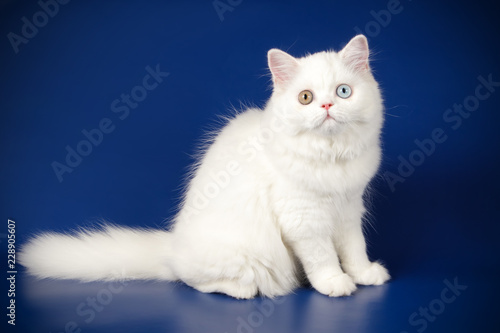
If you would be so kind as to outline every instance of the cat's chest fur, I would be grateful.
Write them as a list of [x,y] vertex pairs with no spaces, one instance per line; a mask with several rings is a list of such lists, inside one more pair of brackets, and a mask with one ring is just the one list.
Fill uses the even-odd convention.
[[380,158],[380,148],[376,145],[355,149],[343,148],[344,153],[351,152],[350,156],[340,154],[339,148],[329,142],[319,143],[305,141],[301,143],[286,139],[286,143],[277,142],[269,147],[268,153],[264,155],[271,169],[270,186],[270,196],[274,213],[283,232],[288,240],[292,240],[298,237],[311,237],[315,234],[333,234],[332,228],[335,224],[355,219],[364,211],[362,196],[368,184],[377,171]]
[[345,195],[351,193],[362,193],[365,188],[376,172],[380,161],[380,148],[376,144],[366,147],[340,147],[333,142],[325,140],[316,140],[309,138],[279,141],[269,147],[266,157],[276,175],[275,182],[283,185],[294,191],[303,191],[315,193],[320,196],[329,195]]

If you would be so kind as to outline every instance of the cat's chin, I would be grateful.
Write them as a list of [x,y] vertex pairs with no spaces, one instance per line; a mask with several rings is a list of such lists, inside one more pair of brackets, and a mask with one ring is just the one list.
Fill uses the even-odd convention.
[[319,134],[326,136],[330,136],[339,134],[340,133],[344,130],[344,124],[332,118],[327,118],[329,119],[324,120],[320,125],[314,128],[314,131]]

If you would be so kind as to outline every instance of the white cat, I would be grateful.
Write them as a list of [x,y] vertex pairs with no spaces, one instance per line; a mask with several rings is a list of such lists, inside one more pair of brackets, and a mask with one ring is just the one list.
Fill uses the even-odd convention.
[[106,226],[101,230],[82,231],[74,235],[47,233],[36,236],[21,248],[20,261],[36,277],[89,280],[137,279],[180,280],[202,292],[221,292],[237,298],[251,298],[259,294],[271,297],[287,294],[302,283],[305,276],[318,292],[331,296],[351,295],[357,284],[380,285],[390,278],[382,264],[369,261],[362,229],[364,209],[363,195],[370,181],[377,171],[381,156],[379,139],[383,118],[382,97],[369,67],[367,38],[358,34],[339,52],[322,52],[297,59],[275,48],[268,52],[268,61],[274,84],[273,93],[264,110],[249,109],[237,115],[215,135],[193,169],[180,211],[174,219],[171,230],[156,231]]

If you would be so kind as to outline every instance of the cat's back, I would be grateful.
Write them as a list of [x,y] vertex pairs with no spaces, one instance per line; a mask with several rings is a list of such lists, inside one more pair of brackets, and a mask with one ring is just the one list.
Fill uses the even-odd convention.
[[221,130],[215,142],[224,140],[223,143],[234,147],[240,146],[242,143],[251,142],[254,137],[258,134],[262,121],[264,113],[261,109],[255,108],[249,108],[233,117]]
[[255,108],[249,108],[230,119],[219,131],[206,151],[202,165],[205,164],[213,167],[220,163],[226,164],[229,161],[234,161],[239,165],[246,165],[254,160],[262,149],[263,142],[261,136],[261,130],[264,113],[261,109]]
[[[267,184],[266,177],[268,173],[262,147],[258,146],[258,137],[265,111],[255,108],[250,108],[238,114],[228,121],[215,135],[211,141],[205,148],[194,168],[184,199],[183,208],[178,216],[176,229],[180,230],[184,221],[198,221],[203,224],[212,216],[230,215],[228,207],[234,212],[235,218],[246,207],[255,203],[258,198],[259,189]],[[214,218],[212,223],[225,222]],[[193,217],[192,211],[196,212]]]
[[[254,166],[260,163],[262,152],[262,146],[259,142],[259,134],[264,115],[264,111],[257,108],[249,108],[243,112],[239,113],[228,121],[212,138],[205,147],[196,164],[190,184],[191,189],[195,187],[203,190],[210,183],[214,181],[214,175],[227,174],[231,177],[231,183],[244,180],[251,176],[253,170],[260,168]],[[189,199],[191,193],[187,192],[187,199]],[[244,178],[241,174],[245,174]]]

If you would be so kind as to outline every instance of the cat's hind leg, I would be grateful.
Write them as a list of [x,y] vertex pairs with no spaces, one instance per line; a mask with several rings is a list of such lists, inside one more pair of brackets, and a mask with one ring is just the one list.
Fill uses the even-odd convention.
[[193,287],[198,290],[205,293],[223,293],[238,299],[250,299],[256,296],[258,292],[257,286],[255,282],[245,284],[239,281],[235,280],[223,279],[225,280],[219,280],[197,284],[192,286]]

